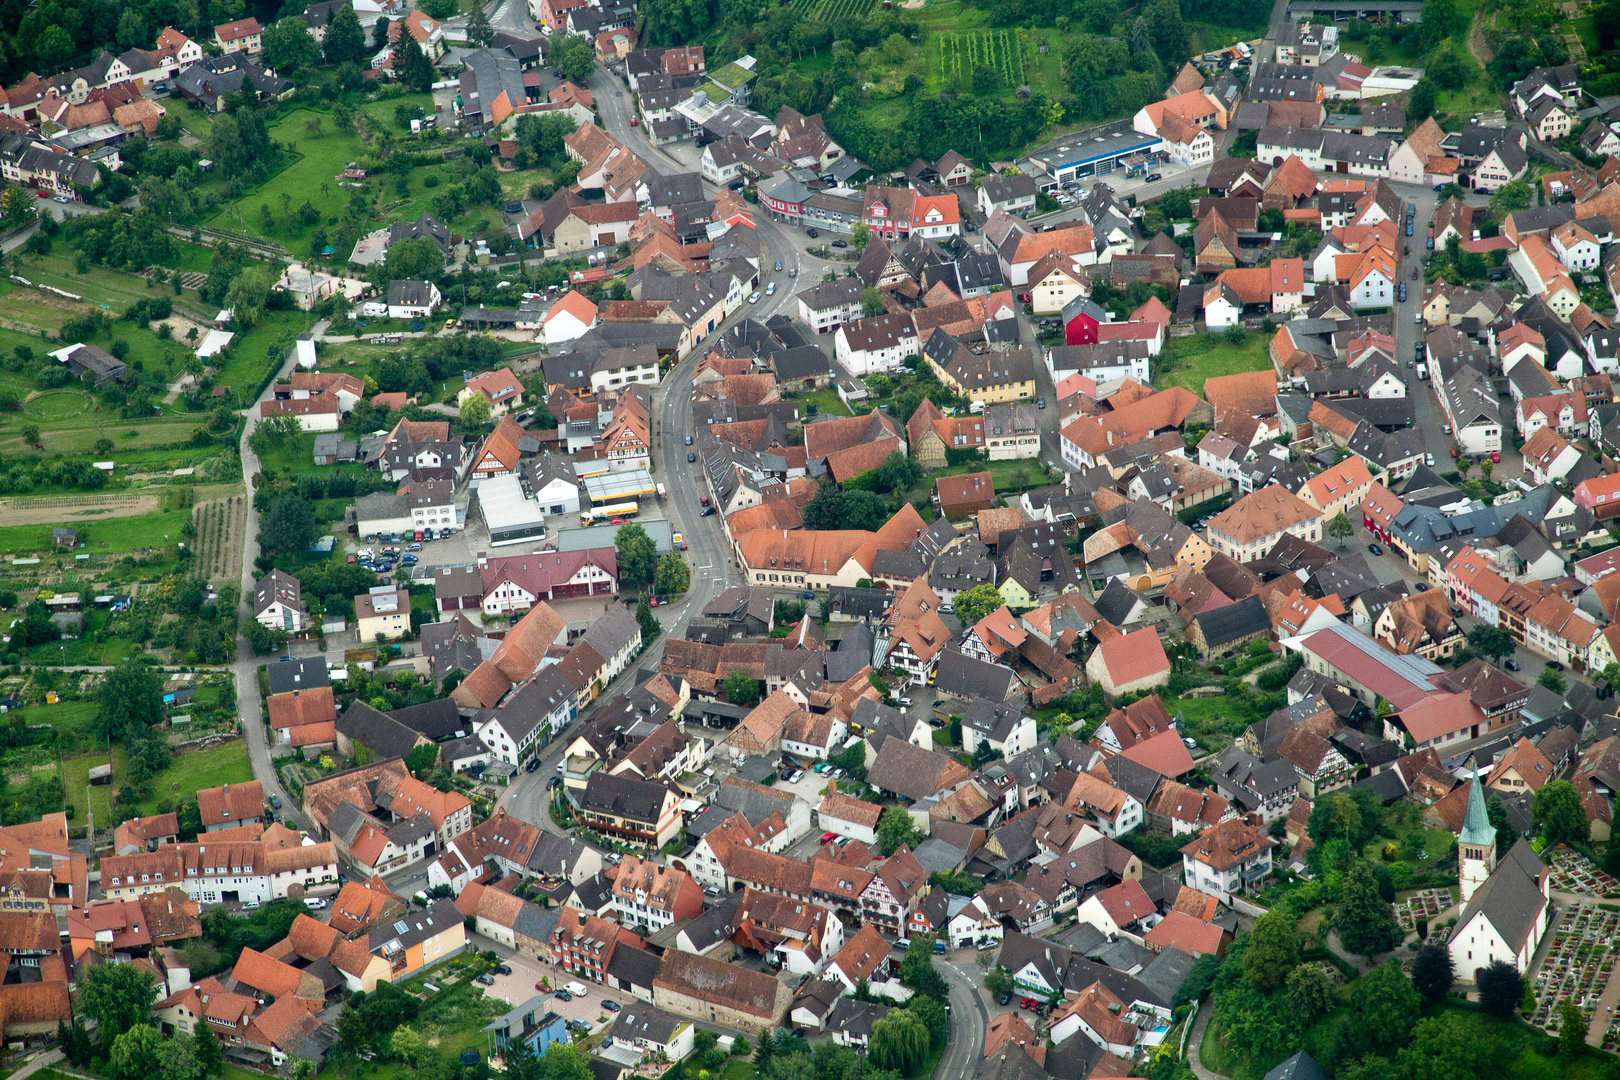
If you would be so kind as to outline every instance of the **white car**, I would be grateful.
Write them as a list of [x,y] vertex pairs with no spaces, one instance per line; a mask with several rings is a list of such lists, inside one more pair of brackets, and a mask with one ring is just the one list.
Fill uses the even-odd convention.
[[759,292],[755,292],[750,296],[749,301],[750,304],[757,304],[761,298],[761,294]]
[[1425,453],[1425,465],[1432,468],[1435,464],[1435,459],[1433,453]]
[[306,897],[305,902],[306,906],[313,909],[323,909],[327,907],[328,901],[323,897],[316,897],[312,898]]

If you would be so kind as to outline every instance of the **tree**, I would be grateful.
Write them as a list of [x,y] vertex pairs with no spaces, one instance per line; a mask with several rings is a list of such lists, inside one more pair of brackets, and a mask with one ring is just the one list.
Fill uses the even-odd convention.
[[1538,676],[1537,682],[1541,686],[1554,691],[1560,693],[1566,688],[1566,682],[1562,673],[1550,667],[1544,667]]
[[640,525],[631,523],[621,526],[615,534],[614,544],[616,551],[621,586],[636,588],[652,583],[655,575],[658,557],[655,545]]
[[881,813],[876,829],[878,852],[885,856],[891,855],[902,846],[913,847],[924,838],[907,810],[902,807],[888,807]]
[[398,241],[389,246],[385,259],[385,265],[389,278],[395,280],[435,280],[443,273],[445,264],[444,254],[435,241],[427,236],[415,239]]
[[894,1010],[886,1018],[873,1023],[868,1050],[870,1060],[880,1068],[889,1069],[904,1075],[910,1074],[927,1056],[931,1041],[927,1028],[918,1017],[906,1010]]
[[913,934],[901,962],[900,979],[903,985],[912,990],[918,995],[942,1002],[948,999],[948,988],[943,978],[933,966],[933,948],[935,937],[931,934]]
[[481,2],[475,2],[466,22],[466,33],[469,41],[482,48],[487,48],[493,40],[494,32]]
[[1361,978],[1356,984],[1356,991],[1350,999],[1356,1039],[1364,1050],[1385,1054],[1407,1042],[1421,1007],[1421,1000],[1402,971],[1399,962],[1392,959]]
[[1579,1007],[1573,1000],[1565,999],[1560,1006],[1560,1024],[1558,1038],[1558,1050],[1560,1058],[1567,1063],[1571,1063],[1584,1054],[1587,1044],[1588,1024]]
[[935,999],[918,994],[906,1005],[906,1011],[917,1017],[929,1032],[931,1047],[936,1050],[944,1046],[949,1034],[950,1026],[950,1016],[944,1005]]
[[649,600],[646,594],[641,594],[638,599],[636,607],[635,616],[642,633],[643,643],[650,643],[656,639],[663,630],[652,612]]
[[405,764],[409,772],[419,780],[435,767],[438,757],[438,747],[434,744],[424,744],[414,748],[406,755]]
[[166,1080],[200,1080],[203,1075],[196,1057],[195,1045],[191,1039],[171,1038],[160,1042],[157,1054],[158,1074]]
[[[1487,813],[1491,824],[1496,831],[1495,845],[1498,856],[1504,856],[1517,840],[1520,835],[1511,823],[1500,795],[1494,793],[1487,799]],[[1620,845],[1611,845],[1609,852],[1620,852]]]
[[231,310],[234,321],[244,328],[252,327],[261,319],[273,283],[269,271],[261,266],[250,266],[240,271],[232,282],[225,296],[225,306]]
[[41,63],[48,68],[54,68],[73,54],[74,46],[73,39],[61,25],[53,23],[44,28],[35,40],[34,53]]
[[1522,976],[1514,966],[1504,961],[1497,960],[1478,971],[1476,978],[1481,1009],[1488,1014],[1503,1018],[1509,1017],[1519,1005],[1522,998],[1525,984]]
[[1533,802],[1533,821],[1549,844],[1587,842],[1590,837],[1590,827],[1583,808],[1580,793],[1569,780],[1554,780],[1546,784],[1535,794]]
[[[327,62],[334,64],[342,64],[358,60],[366,50],[364,32],[352,5],[343,5],[332,14],[325,37],[322,44]],[[386,45],[386,19],[379,19],[380,32],[383,36],[379,49]]]
[[1433,79],[1425,77],[1420,79],[1410,94],[1407,109],[1407,116],[1415,122],[1428,118],[1434,113],[1438,99],[1438,89]]
[[156,1028],[141,1022],[118,1036],[111,1042],[110,1055],[113,1073],[122,1080],[141,1080],[145,1078],[162,1075],[159,1055],[163,1040]]
[[459,420],[464,427],[473,428],[479,427],[489,422],[491,410],[489,401],[482,393],[474,391],[461,405],[459,411]]
[[663,595],[667,595],[686,592],[690,584],[690,570],[684,559],[675,550],[667,553],[659,560],[654,583],[656,591]]
[[1284,984],[1293,970],[1299,965],[1299,942],[1293,926],[1294,917],[1284,909],[1267,912],[1257,920],[1248,935],[1247,946],[1242,955],[1243,970],[1248,982],[1259,989],[1268,991]]
[[1345,513],[1341,511],[1326,525],[1326,532],[1328,536],[1339,540],[1339,549],[1343,549],[1345,545],[1344,541],[1348,539],[1354,535],[1354,527]]
[[215,1077],[223,1072],[224,1062],[222,1052],[216,1037],[206,1025],[196,1025],[193,1035],[194,1052],[202,1077]]
[[733,704],[751,706],[759,701],[761,694],[761,684],[741,671],[732,671],[725,679],[722,684],[727,701]]
[[1516,642],[1508,631],[1482,623],[1478,623],[1468,631],[1467,638],[1469,647],[1475,654],[1490,660],[1496,660],[1513,655],[1516,648]]
[[129,964],[104,964],[86,969],[79,982],[80,995],[79,1012],[95,1019],[104,1047],[110,1047],[112,1040],[144,1021],[147,1017],[158,989],[149,969]]
[[[59,632],[51,620],[51,612],[42,600],[35,599],[25,608],[21,626],[21,643],[26,646],[32,646],[58,640]],[[18,629],[14,624],[13,631],[13,640],[17,639]]]
[[1332,985],[1319,968],[1313,966],[1299,965],[1289,974],[1286,984],[1286,1002],[1291,1015],[1303,1027],[1331,1011],[1334,1001]]
[[582,87],[595,70],[595,61],[591,44],[585,37],[568,36],[552,50],[551,62],[562,71],[564,79]]
[[277,21],[266,28],[262,36],[262,46],[264,61],[272,68],[283,73],[302,67],[315,67],[320,63],[321,51],[310,32],[308,25],[301,17],[290,16]]
[[874,287],[868,287],[862,291],[861,296],[862,318],[869,318],[875,317],[884,314],[885,308],[880,290]]
[[963,627],[971,627],[1004,605],[1005,601],[993,585],[986,584],[977,586],[959,593],[953,602],[956,617]]
[[858,222],[853,225],[850,243],[852,248],[858,252],[863,252],[870,241],[871,237],[870,227],[864,223]]
[[1358,861],[1351,866],[1342,887],[1339,908],[1334,920],[1334,928],[1347,951],[1369,957],[1389,951],[1399,944],[1403,935],[1390,903],[1383,898],[1371,868],[1365,861]]
[[97,733],[104,738],[136,739],[165,718],[162,697],[162,679],[150,666],[133,661],[126,661],[105,675],[97,693],[98,711],[94,723]]
[[400,36],[404,44],[397,59],[400,81],[416,92],[423,93],[430,91],[434,78],[434,70],[431,62],[423,52],[413,35],[403,31]]
[[295,554],[304,551],[319,535],[314,508],[309,500],[298,494],[287,494],[277,499],[261,524],[259,538],[260,547],[273,555]]
[[1471,75],[1471,69],[1451,47],[1440,49],[1430,60],[1425,69],[1425,76],[1431,79],[1441,88],[1451,90],[1460,89],[1468,83]]
[[41,446],[41,431],[38,425],[29,423],[22,426],[20,433],[26,445]]
[[1448,949],[1443,945],[1431,943],[1420,947],[1413,960],[1411,979],[1415,990],[1426,1000],[1432,1002],[1439,1001],[1449,992],[1455,980],[1453,966]]
[[1490,198],[1490,209],[1499,216],[1528,208],[1533,200],[1533,191],[1529,183],[1521,178],[1508,182],[1500,187]]

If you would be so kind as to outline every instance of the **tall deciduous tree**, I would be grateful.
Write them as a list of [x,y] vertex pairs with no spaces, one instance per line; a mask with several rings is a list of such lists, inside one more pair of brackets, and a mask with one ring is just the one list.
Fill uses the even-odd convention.
[[1522,976],[1514,966],[1498,959],[1478,971],[1476,978],[1481,1009],[1492,1016],[1509,1017],[1519,1005],[1522,998],[1525,984]]
[[902,846],[913,846],[922,840],[922,836],[907,810],[901,807],[891,807],[884,810],[879,819],[876,830],[878,847],[881,854],[887,856],[892,854]]
[[1366,861],[1357,861],[1352,866],[1341,888],[1341,898],[1338,911],[1334,919],[1334,928],[1345,948],[1353,953],[1370,957],[1393,949],[1400,941],[1403,935],[1390,904],[1381,895],[1377,881]]
[[157,994],[157,986],[149,969],[129,964],[102,964],[87,969],[79,982],[79,1012],[96,1019],[103,1047],[109,1047],[114,1039],[144,1021]]
[[565,79],[577,85],[582,85],[590,78],[595,68],[595,60],[590,42],[583,37],[569,36],[553,49],[550,59],[562,72]]
[[321,51],[310,32],[308,25],[301,17],[289,16],[275,22],[265,30],[262,36],[263,57],[268,65],[279,72],[287,72],[300,67],[314,67],[320,63]]
[[301,495],[289,494],[278,498],[262,522],[259,533],[259,542],[263,549],[274,554],[293,554],[304,551],[317,537],[318,531],[313,505]]
[[162,679],[146,664],[126,661],[105,675],[97,695],[98,709],[95,721],[96,731],[104,738],[131,739],[164,719],[162,696]]
[[897,1010],[873,1024],[869,1046],[869,1057],[878,1067],[892,1070],[903,1075],[909,1075],[927,1056],[930,1044],[930,1035],[924,1023],[909,1011]]
[[655,575],[658,557],[655,544],[639,524],[625,524],[616,531],[614,541],[621,585],[636,588],[652,583]]
[[495,33],[490,23],[481,0],[475,0],[472,11],[468,17],[466,25],[466,32],[469,41],[481,47],[488,47],[494,37]]
[[675,550],[665,554],[659,561],[655,577],[655,587],[660,594],[666,595],[685,592],[690,585],[690,570],[684,559]]
[[1248,936],[1247,946],[1243,953],[1243,970],[1250,984],[1264,990],[1271,990],[1283,984],[1299,963],[1299,942],[1293,926],[1293,917],[1285,910],[1280,909],[1268,912],[1257,919]]
[[1345,513],[1340,512],[1327,524],[1326,531],[1329,536],[1339,540],[1339,546],[1341,550],[1345,547],[1344,541],[1354,535],[1354,527]]
[[1547,783],[1535,794],[1533,805],[1533,821],[1550,844],[1580,842],[1587,842],[1590,837],[1590,827],[1583,808],[1579,791],[1568,780],[1555,780]]
[[994,586],[986,584],[974,587],[959,593],[953,602],[954,614],[963,627],[971,627],[1006,603]]

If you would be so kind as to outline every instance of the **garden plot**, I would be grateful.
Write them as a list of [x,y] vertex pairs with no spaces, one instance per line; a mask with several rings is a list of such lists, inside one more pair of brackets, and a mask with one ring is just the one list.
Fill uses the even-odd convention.
[[1415,930],[1417,920],[1432,920],[1453,905],[1454,900],[1450,888],[1420,890],[1396,905],[1396,914],[1402,929],[1409,932]]
[[1599,896],[1607,896],[1620,891],[1620,882],[1598,868],[1593,862],[1582,855],[1565,847],[1559,847],[1552,853],[1551,868],[1551,887],[1552,891]]
[[[1593,903],[1579,902],[1570,907],[1554,931],[1547,953],[1535,975],[1534,988],[1536,1007],[1532,1022],[1541,1027],[1556,1031],[1560,1007],[1564,1001],[1573,1001],[1589,1020],[1595,1010],[1612,973],[1615,961],[1612,942],[1620,927],[1620,912],[1603,910]],[[1604,1048],[1613,1048],[1617,1035],[1616,1026],[1612,1024],[1604,1034]]]
[[230,583],[240,579],[243,519],[246,507],[246,497],[238,495],[227,498],[198,503],[193,512],[195,555],[193,566],[199,576],[212,583]]
[[1021,40],[1017,30],[986,30],[984,31],[944,33],[939,36],[941,74],[944,78],[958,72],[966,85],[970,83],[975,68],[987,68],[998,73],[1003,86],[1015,89],[1026,84]]

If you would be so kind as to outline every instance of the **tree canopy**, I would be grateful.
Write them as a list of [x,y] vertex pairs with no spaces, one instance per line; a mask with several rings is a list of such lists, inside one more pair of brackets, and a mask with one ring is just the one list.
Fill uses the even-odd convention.
[[619,527],[616,532],[614,541],[621,587],[638,588],[653,582],[658,560],[656,546],[640,524],[629,523]]

